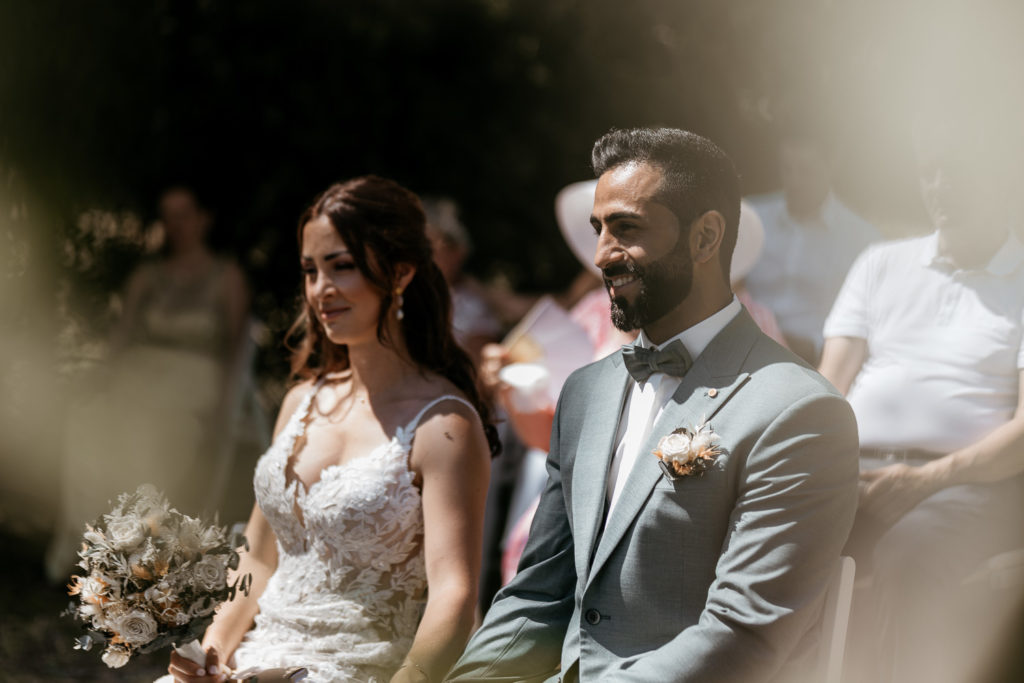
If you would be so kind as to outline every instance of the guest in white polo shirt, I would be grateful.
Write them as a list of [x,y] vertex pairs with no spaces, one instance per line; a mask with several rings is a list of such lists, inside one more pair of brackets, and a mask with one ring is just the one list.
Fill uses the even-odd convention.
[[871,641],[859,663],[856,649],[850,652],[855,669],[867,663],[882,670],[860,671],[866,681],[975,681],[971,673],[984,646],[971,636],[987,630],[966,621],[957,605],[963,580],[991,555],[1023,545],[1024,511],[1024,395],[1020,390],[1024,374],[1024,248],[1010,229],[1002,174],[981,127],[968,127],[943,113],[943,120],[919,120],[915,128],[923,199],[936,231],[929,235],[871,246],[854,262],[825,325],[821,372],[847,396],[856,413],[862,449],[861,499],[849,550],[858,555],[858,576],[872,575],[869,605],[860,606]]

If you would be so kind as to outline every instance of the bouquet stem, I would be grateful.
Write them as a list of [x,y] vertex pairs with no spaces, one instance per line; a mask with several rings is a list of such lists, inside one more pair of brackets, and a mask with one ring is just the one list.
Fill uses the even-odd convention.
[[175,645],[174,649],[177,654],[192,661],[201,667],[205,667],[206,654],[198,641],[194,639],[179,646]]

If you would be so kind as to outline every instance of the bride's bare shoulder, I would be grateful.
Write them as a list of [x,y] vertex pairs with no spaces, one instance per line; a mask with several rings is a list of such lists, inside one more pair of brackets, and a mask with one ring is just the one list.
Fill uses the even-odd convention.
[[311,379],[307,379],[299,382],[291,387],[287,392],[283,398],[274,431],[274,437],[287,423],[291,416],[299,406],[303,399],[313,387],[315,380]]

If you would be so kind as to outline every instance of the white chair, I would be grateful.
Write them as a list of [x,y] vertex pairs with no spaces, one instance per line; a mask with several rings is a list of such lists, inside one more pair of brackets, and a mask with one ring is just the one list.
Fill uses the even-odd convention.
[[815,676],[811,680],[822,683],[839,683],[841,679],[856,567],[853,557],[842,556],[832,575],[826,594],[822,621],[821,642]]

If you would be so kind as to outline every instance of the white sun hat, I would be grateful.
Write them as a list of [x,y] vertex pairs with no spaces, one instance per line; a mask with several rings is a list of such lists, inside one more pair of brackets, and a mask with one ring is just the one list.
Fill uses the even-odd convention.
[[[596,179],[569,184],[558,193],[555,200],[555,211],[558,224],[564,239],[580,263],[593,273],[599,275],[600,271],[593,262],[597,246],[597,236],[590,222],[597,182]],[[737,241],[733,255],[730,273],[731,282],[735,284],[747,276],[756,264],[761,254],[764,241],[764,231],[762,221],[749,203],[742,200]]]
[[590,222],[590,217],[592,212],[597,179],[569,184],[558,193],[555,200],[555,214],[561,232],[567,244],[581,264],[594,274],[600,274],[600,270],[593,264],[597,246],[597,236]]

